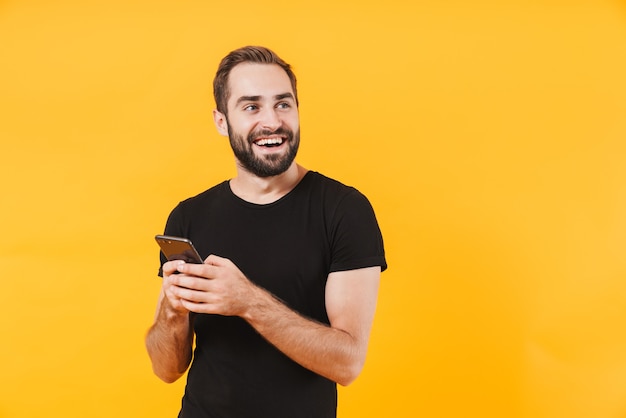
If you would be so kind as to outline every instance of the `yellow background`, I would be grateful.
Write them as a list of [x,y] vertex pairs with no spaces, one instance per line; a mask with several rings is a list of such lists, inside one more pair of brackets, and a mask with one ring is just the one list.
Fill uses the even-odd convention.
[[385,239],[390,268],[384,274],[368,360],[362,376],[350,387],[340,389],[339,417],[425,417],[624,418],[626,413],[626,2],[605,0],[411,1],[305,1],[239,2],[118,0],[0,1],[0,284],[0,417],[175,417],[185,382],[166,385],[153,376],[142,342],[159,292],[158,250],[152,236],[162,231],[167,214],[177,202],[235,174],[230,149],[211,124],[212,78],[221,56],[244,44],[264,44],[274,49],[295,67],[300,86],[302,141],[299,163],[361,189],[373,201]]

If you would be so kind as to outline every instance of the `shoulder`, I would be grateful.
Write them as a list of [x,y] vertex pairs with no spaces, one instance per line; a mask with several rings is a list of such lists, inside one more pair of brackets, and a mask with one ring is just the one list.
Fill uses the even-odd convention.
[[354,187],[346,184],[317,172],[312,171],[307,174],[309,174],[312,191],[319,193],[321,198],[327,203],[331,203],[335,206],[341,206],[346,205],[350,206],[356,204],[356,205],[363,204],[366,206],[370,205],[367,197]]
[[375,219],[374,209],[367,197],[354,187],[345,184],[337,180],[328,177],[316,172],[308,172],[309,189],[308,193],[312,205],[320,208],[325,218],[331,225],[359,223],[364,219]]
[[321,191],[323,211],[326,222],[326,230],[332,250],[332,261],[330,267],[331,272],[351,270],[375,266],[380,266],[382,271],[386,269],[382,236],[373,208],[366,196],[354,187],[346,185],[335,180],[314,172],[313,181]]
[[222,198],[230,192],[227,180],[203,192],[179,202],[171,211],[168,217],[165,230],[167,235],[175,235],[189,238],[197,221],[205,218],[207,213],[213,212],[225,201],[230,200]]
[[332,178],[326,176],[318,172],[310,171],[307,175],[311,189],[332,197],[342,197],[354,194],[360,194],[360,192],[355,188]]
[[195,207],[195,206],[207,204],[221,197],[229,192],[228,181],[224,181],[196,195],[188,198],[182,201],[177,205],[180,207]]
[[185,218],[192,217],[197,213],[207,211],[218,202],[222,202],[224,196],[228,194],[230,190],[228,185],[228,181],[224,181],[196,195],[180,201],[171,211],[170,218]]

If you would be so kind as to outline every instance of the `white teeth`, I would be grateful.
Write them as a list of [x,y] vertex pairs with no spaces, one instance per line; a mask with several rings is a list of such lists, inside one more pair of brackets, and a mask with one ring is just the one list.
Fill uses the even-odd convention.
[[265,139],[262,139],[256,142],[256,144],[261,146],[272,145],[278,145],[282,144],[283,141],[282,138],[269,138]]

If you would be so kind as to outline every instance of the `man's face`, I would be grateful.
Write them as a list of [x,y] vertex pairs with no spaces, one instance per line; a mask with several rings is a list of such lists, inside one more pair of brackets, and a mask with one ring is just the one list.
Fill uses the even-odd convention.
[[291,83],[285,71],[277,65],[245,63],[238,65],[231,70],[228,81],[230,93],[228,101],[227,131],[233,151],[241,168],[259,177],[269,177],[284,173],[293,163],[298,149],[300,136],[298,111]]

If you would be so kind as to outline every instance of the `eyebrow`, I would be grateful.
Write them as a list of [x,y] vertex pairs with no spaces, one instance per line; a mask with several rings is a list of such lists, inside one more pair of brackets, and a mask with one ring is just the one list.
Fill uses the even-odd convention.
[[[239,104],[243,102],[257,102],[261,100],[262,96],[258,95],[255,95],[251,96],[242,96],[237,99],[236,104]],[[280,94],[274,96],[275,101],[276,100],[282,100],[288,98],[294,99],[294,97],[292,93],[288,92]]]
[[286,99],[287,98],[294,99],[294,97],[292,93],[288,92],[286,93],[280,94],[275,96],[275,99],[278,100]]

